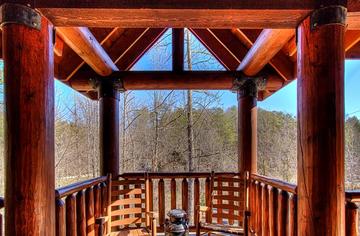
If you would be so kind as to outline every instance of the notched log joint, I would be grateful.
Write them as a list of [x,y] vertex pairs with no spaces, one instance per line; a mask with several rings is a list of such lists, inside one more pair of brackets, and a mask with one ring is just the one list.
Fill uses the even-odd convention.
[[2,27],[7,24],[20,24],[38,30],[42,29],[41,28],[41,15],[34,9],[24,5],[19,4],[5,3],[1,5],[0,16],[1,23],[0,26]]

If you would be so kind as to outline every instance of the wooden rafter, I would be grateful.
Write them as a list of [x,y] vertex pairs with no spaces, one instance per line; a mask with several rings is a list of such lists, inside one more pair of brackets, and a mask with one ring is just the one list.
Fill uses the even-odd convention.
[[[122,71],[126,71],[130,69],[141,57],[165,32],[167,30],[163,28],[148,28],[146,29],[125,29],[120,32],[113,34],[113,36],[108,38],[103,44],[104,49],[109,52],[109,56],[115,63],[118,68]],[[97,76],[95,72],[87,65],[82,65],[80,69],[75,72],[69,81],[66,83],[75,89],[86,92],[93,89],[89,86],[89,79]],[[85,89],[81,89],[73,85],[79,81],[85,81],[88,85]]]
[[[124,88],[130,90],[170,90],[195,89],[218,90],[231,90],[234,85],[234,80],[236,77],[236,73],[232,71],[193,71],[173,72],[165,71],[161,72],[139,71],[123,71],[119,72],[114,72],[112,76],[122,79]],[[72,87],[77,90],[82,91],[88,91],[93,89],[86,78],[70,81]],[[268,78],[266,88],[268,90],[277,90],[283,86],[283,80],[276,75],[274,76],[270,75]]]
[[354,59],[359,60],[360,58],[360,42],[359,42],[350,49],[346,52],[346,58],[349,59]]
[[[295,28],[311,11],[317,7],[319,1],[307,0],[260,0],[256,1],[250,0],[216,0],[212,1],[202,0],[170,0],[148,1],[135,0],[131,1],[123,0],[116,0],[102,1],[94,0],[90,1],[86,0],[71,1],[61,0],[57,1],[39,0],[33,5],[39,10],[57,26],[68,26],[129,27],[159,27],[228,28],[238,27],[243,28]],[[360,2],[356,0],[349,0],[349,28],[360,27],[358,18]]]
[[[62,44],[61,55],[58,55],[58,53],[55,53],[54,58],[54,72],[55,78],[62,81],[66,81],[70,79],[75,72],[85,63],[82,58],[67,45],[63,42],[59,42],[58,40],[63,40],[59,36],[55,38],[55,50],[59,50],[57,44]],[[92,33],[101,45],[111,35],[119,29],[103,28],[98,28],[96,29],[91,29]]]
[[58,27],[57,32],[67,45],[73,49],[90,67],[100,75],[105,76],[110,75],[113,71],[117,71],[118,69],[115,64],[88,28],[84,27]]
[[280,51],[287,42],[292,38],[294,34],[294,30],[288,30],[265,29],[261,33],[255,42],[250,49],[246,56],[243,60],[237,70],[243,71],[246,75],[253,76],[257,74],[264,68],[266,64],[270,63],[273,68],[286,80],[292,80],[294,77],[293,63]]

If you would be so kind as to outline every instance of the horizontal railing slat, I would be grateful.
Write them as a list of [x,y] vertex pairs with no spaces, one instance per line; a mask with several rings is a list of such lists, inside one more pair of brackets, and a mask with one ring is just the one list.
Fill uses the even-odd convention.
[[297,193],[297,185],[292,184],[288,183],[287,182],[272,178],[255,174],[251,174],[251,179],[257,181],[261,182],[265,184],[285,191],[290,193],[295,194]]
[[69,185],[55,190],[55,194],[56,198],[62,198],[64,197],[88,188],[95,185],[99,184],[99,183],[107,181],[108,176],[103,176],[88,180],[87,180]]

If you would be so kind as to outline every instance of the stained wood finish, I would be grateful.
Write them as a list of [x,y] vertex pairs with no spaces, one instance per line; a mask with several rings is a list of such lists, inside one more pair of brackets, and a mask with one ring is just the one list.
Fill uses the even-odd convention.
[[188,212],[188,211],[189,202],[188,204],[189,196],[188,182],[186,178],[184,178],[182,182],[182,209],[187,212]]
[[257,98],[253,96],[246,95],[244,96],[240,90],[238,93],[238,168],[241,173],[247,171],[252,174],[257,172]]
[[[243,71],[246,75],[253,76],[260,72],[260,70],[264,68],[265,65],[271,61],[274,57],[293,36],[295,31],[291,29],[287,30],[265,29],[261,33],[254,44],[249,51],[246,56],[243,60],[237,70]],[[290,66],[290,71],[285,74],[286,75],[282,74],[285,79],[293,78],[293,71]],[[278,65],[281,63],[277,62],[275,68],[279,67],[282,69],[278,70],[280,73],[284,70]],[[286,63],[286,57],[285,60]]]
[[170,185],[171,193],[171,209],[174,209],[178,208],[176,206],[176,194],[177,196],[176,187],[176,181],[173,177],[173,179],[171,179],[171,187]]
[[270,232],[269,236],[274,236],[278,235],[278,213],[277,215],[278,207],[278,189],[273,187],[270,189],[269,204],[269,221],[270,227],[269,225]]
[[197,225],[199,219],[198,218],[197,216],[196,218],[196,210],[199,205],[200,207],[200,182],[198,178],[195,178],[194,183],[194,205],[193,203],[194,207],[193,211],[194,213],[194,217],[193,217],[195,225]]
[[263,201],[262,208],[262,229],[263,235],[269,235],[269,195],[270,191],[269,190],[268,185],[263,185],[261,191],[262,189],[262,197]]
[[113,71],[117,71],[118,69],[115,64],[96,39],[89,29],[85,27],[57,27],[56,30],[59,35],[69,47],[70,47],[95,71],[100,75],[105,76],[110,75]]
[[177,29],[173,28],[175,29],[172,29],[172,63],[173,71],[183,71],[184,69],[184,30],[183,28]]
[[[345,235],[344,221],[345,217],[344,192],[344,43],[345,27],[340,25],[327,25],[318,27],[314,30],[310,30],[310,19],[308,16],[298,28],[298,145],[299,149],[298,158],[298,235]],[[337,40],[327,40],[331,38]]]
[[[62,51],[62,56],[55,54],[54,61],[54,74],[56,79],[63,81],[68,81],[83,65],[87,65],[80,56],[61,39],[61,37],[56,34],[55,45],[54,44],[55,50],[59,44],[59,38],[63,46]],[[99,43],[103,46],[103,43],[113,34],[115,30],[110,28],[94,28],[90,30],[94,36]],[[91,69],[96,75],[97,73]],[[90,68],[92,67],[87,67]]]
[[119,92],[115,86],[112,82],[107,80],[103,80],[99,85],[99,99],[100,109],[99,113],[100,117],[100,151],[101,171],[102,175],[110,174],[113,176],[119,176],[119,118],[120,120],[119,111]]
[[289,205],[289,218],[288,227],[289,233],[286,235],[295,236],[297,235],[297,199],[296,195],[292,194],[290,198]]
[[349,202],[347,202],[346,207],[346,236],[358,236],[359,234],[359,227],[358,223],[359,219],[359,211],[358,207],[355,203]]
[[[122,78],[123,83],[125,90],[176,90],[195,89],[218,90],[229,90],[234,87],[233,82],[238,72],[224,71],[194,71],[174,72],[160,71],[156,72],[142,71],[124,71],[113,73],[112,76],[116,78]],[[276,91],[284,85],[283,79],[274,73],[267,75],[266,90]],[[89,82],[88,78],[82,79],[78,79],[72,80],[66,83],[76,90],[85,91],[93,89]]]
[[87,231],[87,235],[95,236],[95,226],[94,207],[94,192],[92,187],[91,187],[87,189],[85,193],[86,199],[86,206]]
[[76,195],[74,194],[72,194],[67,197],[65,202],[66,204],[66,235],[69,236],[77,236],[77,223],[76,204]]
[[278,217],[277,216],[278,222],[277,221],[278,229],[278,236],[284,236],[288,235],[288,221],[287,223],[288,217],[288,209],[289,211],[288,204],[289,196],[287,192],[285,191],[280,191],[279,195],[278,196],[278,209],[277,213]]
[[5,235],[55,235],[55,216],[54,191],[55,187],[54,168],[54,98],[52,25],[43,17],[41,30],[33,29],[20,24],[7,24],[2,26],[3,47],[5,87],[5,105],[6,109],[5,136],[6,184],[5,196],[6,202],[5,216],[6,218]]
[[[280,50],[288,44],[289,40],[294,36],[295,32],[294,30],[277,30],[273,29],[271,30],[267,29],[258,34],[258,30],[248,30],[232,29],[232,33],[249,49],[250,49],[240,66],[244,66],[244,70],[246,69],[248,73],[253,73],[261,69],[268,63],[279,75],[282,79],[287,80],[291,80],[295,79],[294,70],[294,65],[292,61]],[[296,49],[296,43],[295,46]]]
[[80,236],[86,236],[86,208],[85,195],[85,191],[83,190],[79,192],[78,192],[76,196],[76,203],[77,227],[77,235]]
[[65,206],[65,202],[61,199],[56,199],[56,236],[65,236],[66,234],[66,229]]
[[159,222],[161,228],[164,225],[165,221],[165,191],[164,180],[162,179],[160,179],[158,183],[158,194],[159,202],[158,200],[159,218]]

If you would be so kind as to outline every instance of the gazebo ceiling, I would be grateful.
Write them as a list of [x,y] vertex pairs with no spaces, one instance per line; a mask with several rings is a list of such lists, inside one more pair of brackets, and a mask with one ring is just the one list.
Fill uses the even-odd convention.
[[[198,0],[181,1],[177,0],[143,1],[138,0],[130,1],[117,0],[103,1],[92,0],[66,1],[55,1],[37,0],[32,4],[55,25],[56,32],[54,48],[55,56],[54,60],[55,78],[91,98],[96,99],[98,95],[88,81],[92,78],[109,75],[114,71],[128,71],[141,57],[164,33],[168,27],[187,27],[228,71],[240,71],[247,76],[267,75],[268,79],[266,89],[259,92],[259,100],[264,99],[283,87],[296,78],[296,66],[297,54],[295,28],[321,1],[305,0],[279,0],[273,1],[261,0],[257,1],[249,0],[216,0],[212,1]],[[200,78],[204,78],[204,89],[230,88],[231,75],[225,73],[209,74],[205,72],[201,74],[161,74],[142,73],[134,75],[139,81],[135,86],[133,81],[123,81],[130,89],[171,89],[176,87],[176,77],[179,81],[179,88],[199,88]],[[345,44],[346,59],[360,59],[360,3],[355,0],[348,0],[348,29],[346,33]],[[123,78],[130,80],[131,73],[127,73]],[[220,85],[216,78],[223,80],[226,85]],[[103,28],[109,27],[120,26],[115,28]],[[157,80],[156,76],[163,78]],[[176,58],[181,56],[174,54]],[[205,76],[209,76],[208,82]]]

